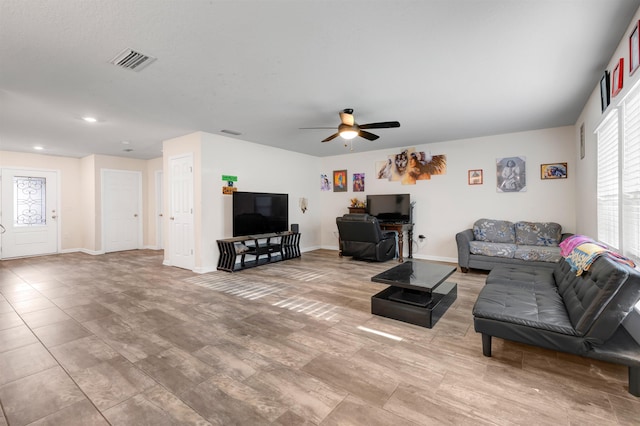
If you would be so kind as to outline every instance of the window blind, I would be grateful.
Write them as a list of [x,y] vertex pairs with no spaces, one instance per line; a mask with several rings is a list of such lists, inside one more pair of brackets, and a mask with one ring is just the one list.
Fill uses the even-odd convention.
[[633,259],[638,263],[640,259],[640,88],[636,87],[626,98],[622,107],[623,113],[622,158],[622,244],[623,254]]
[[597,220],[598,234],[597,239],[614,248],[619,248],[619,166],[618,113],[613,113],[602,123],[597,132]]

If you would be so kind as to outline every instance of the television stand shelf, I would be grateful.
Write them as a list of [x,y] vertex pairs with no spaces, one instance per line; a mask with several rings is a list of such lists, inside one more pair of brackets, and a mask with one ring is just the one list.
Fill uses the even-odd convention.
[[[301,256],[299,244],[301,234],[290,232],[283,232],[281,233],[275,233],[236,237],[227,239],[217,240],[219,252],[219,257],[217,269],[232,272],[269,263],[300,257]],[[246,255],[254,256],[255,259],[247,261]],[[238,256],[240,256],[240,262],[236,263]]]

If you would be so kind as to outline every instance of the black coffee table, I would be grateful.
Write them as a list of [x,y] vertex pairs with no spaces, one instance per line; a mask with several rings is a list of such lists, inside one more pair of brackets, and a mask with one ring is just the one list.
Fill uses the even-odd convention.
[[386,289],[372,296],[371,313],[429,328],[433,327],[438,320],[457,297],[457,283],[446,282],[446,279],[456,271],[456,267],[425,261],[407,261],[375,276],[370,279],[374,282],[390,285]]

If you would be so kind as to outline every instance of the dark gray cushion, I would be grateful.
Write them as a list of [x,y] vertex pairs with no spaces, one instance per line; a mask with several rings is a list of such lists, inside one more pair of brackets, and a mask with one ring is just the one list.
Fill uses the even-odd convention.
[[609,339],[640,298],[640,274],[636,271],[611,259],[607,256],[601,256],[594,261],[589,270],[578,276],[572,271],[568,262],[562,260],[553,272],[559,292],[563,299],[572,323],[578,334],[588,337],[596,344],[601,343]]
[[567,313],[563,302],[554,285],[549,283],[549,279],[552,275],[552,269],[538,268],[543,271],[536,271],[531,268],[506,267],[502,266],[493,270],[487,279],[487,283],[480,293],[473,308],[473,317],[495,320],[559,333],[567,335],[576,335],[575,331]]

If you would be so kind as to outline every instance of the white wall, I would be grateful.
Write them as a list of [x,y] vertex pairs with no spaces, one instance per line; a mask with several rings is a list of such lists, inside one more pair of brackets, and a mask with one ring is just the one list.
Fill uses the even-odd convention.
[[[320,168],[320,159],[310,156],[218,135],[199,132],[164,142],[165,170],[167,166],[167,156],[173,156],[187,152],[194,152],[194,162],[195,168],[194,203],[196,208],[195,229],[196,270],[203,272],[216,269],[218,254],[216,240],[232,237],[232,196],[222,194],[222,187],[226,185],[222,180],[222,175],[238,176],[238,180],[235,184],[239,191],[270,192],[285,193],[289,194],[289,223],[296,223],[300,225],[301,238],[301,250],[307,251],[320,246],[321,207],[319,197],[318,172]],[[302,196],[309,200],[309,208],[304,214],[298,206],[299,200]],[[165,180],[165,200],[169,200],[169,184]]]
[[119,157],[90,155],[81,159],[37,154],[0,151],[0,167],[55,170],[59,172],[60,217],[60,252],[83,251],[92,254],[98,254],[103,252],[101,239],[102,231],[100,203],[101,191],[100,172],[102,168],[139,171],[143,172],[143,193],[148,196],[143,199],[143,224],[144,246],[150,245],[148,238],[152,234],[148,225],[153,209],[149,208],[155,201],[154,180],[148,180],[146,172],[147,168],[161,166],[158,160],[146,161]]
[[[414,257],[457,262],[456,233],[472,226],[473,222],[482,217],[511,220],[550,221],[561,223],[564,232],[575,232],[575,151],[573,126],[412,146],[417,151],[429,152],[433,155],[447,155],[447,174],[434,176],[429,180],[417,181],[415,185],[403,185],[399,182],[376,179],[375,162],[386,160],[387,156],[403,150],[384,150],[358,153],[356,144],[356,152],[322,159],[322,172],[331,176],[334,170],[348,169],[349,193],[320,192],[318,175],[316,186],[322,203],[322,247],[337,249],[337,229],[334,218],[348,212],[349,200],[354,197],[364,199],[366,194],[409,193],[416,203],[414,213]],[[516,193],[499,193],[496,189],[496,158],[526,156],[526,169],[527,191]],[[540,164],[557,162],[568,162],[568,178],[559,180],[540,180]],[[484,169],[484,185],[468,185],[467,174],[469,169]],[[352,174],[365,172],[365,192],[352,192],[351,182]],[[415,241],[420,233],[427,237],[423,242]]]
[[[618,95],[612,98],[609,107],[603,113],[601,106],[599,81],[594,81],[594,89],[575,125],[574,143],[577,154],[577,178],[580,183],[577,187],[576,198],[576,217],[577,233],[583,234],[597,238],[597,139],[594,132],[613,107],[621,102],[629,91],[640,83],[640,70],[636,71],[633,75],[629,76],[629,35],[640,19],[640,9],[638,9],[631,20],[620,42],[607,65],[606,69],[613,73],[613,69],[619,58],[624,57],[623,84],[623,89]],[[624,324],[628,331],[640,342],[640,304],[636,306],[636,311],[627,317]],[[579,147],[580,143],[580,128],[584,125],[585,132],[585,157],[580,159]]]
[[[577,177],[580,183],[577,187],[576,208],[576,216],[577,232],[586,235],[597,237],[596,187],[597,183],[597,147],[595,131],[612,107],[620,102],[633,86],[640,83],[640,70],[636,71],[633,75],[629,76],[629,36],[633,28],[640,19],[640,8],[631,20],[628,28],[605,68],[613,74],[613,69],[619,58],[624,57],[623,84],[623,90],[615,97],[611,98],[611,104],[605,112],[601,111],[600,91],[599,80],[594,82],[594,89],[577,121],[575,126],[574,143],[576,147]],[[585,130],[585,155],[584,159],[579,160],[580,128],[583,123]]]
[[82,203],[78,202],[78,194],[82,193],[82,175],[79,159],[63,157],[53,157],[39,154],[23,153],[0,151],[0,167],[46,170],[54,170],[58,172],[58,192],[60,200],[59,204],[60,210],[58,215],[60,224],[60,240],[59,244],[61,251],[74,251],[83,245],[83,229],[82,224],[87,214]]

